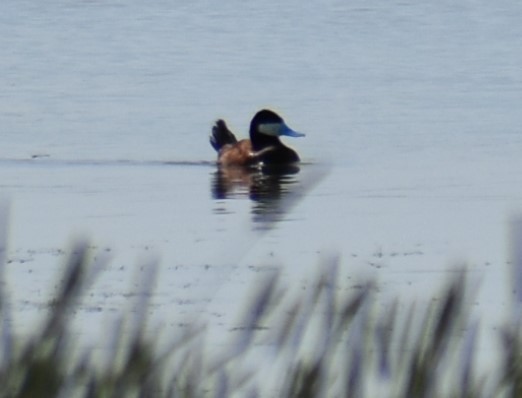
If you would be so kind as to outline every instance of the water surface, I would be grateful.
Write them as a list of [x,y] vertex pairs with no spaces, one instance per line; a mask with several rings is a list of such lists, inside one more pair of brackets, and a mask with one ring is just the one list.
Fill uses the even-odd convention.
[[[348,287],[360,274],[378,277],[384,295],[400,294],[426,300],[456,263],[467,262],[471,274],[483,281],[477,313],[494,323],[508,306],[505,271],[508,258],[507,221],[522,208],[521,152],[522,54],[520,50],[522,5],[517,1],[431,2],[397,2],[249,3],[234,1],[217,6],[212,2],[64,1],[7,1],[2,2],[0,16],[0,127],[0,193],[10,204],[9,272],[16,318],[30,320],[46,301],[49,286],[71,235],[88,235],[96,249],[110,253],[112,260],[84,312],[104,317],[124,306],[137,263],[156,255],[161,265],[155,311],[172,328],[179,314],[190,312],[189,300],[204,301],[199,293],[207,291],[207,302],[225,292],[238,292],[214,312],[215,320],[231,309],[247,280],[262,268],[280,265],[290,284],[307,277],[324,253],[333,249],[340,253]],[[265,106],[279,111],[291,127],[308,134],[304,139],[285,141],[299,152],[304,161],[298,173],[275,177],[256,174],[226,176],[213,165],[215,154],[206,140],[214,119],[223,117],[239,136],[245,136],[253,113]]]

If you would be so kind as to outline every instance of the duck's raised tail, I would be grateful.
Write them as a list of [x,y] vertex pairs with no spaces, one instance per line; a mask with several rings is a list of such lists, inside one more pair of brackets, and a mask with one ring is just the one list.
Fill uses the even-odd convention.
[[229,130],[226,124],[222,119],[217,120],[212,128],[212,131],[209,138],[211,144],[215,150],[219,152],[222,147],[228,144],[233,144],[237,143],[237,140],[233,133]]

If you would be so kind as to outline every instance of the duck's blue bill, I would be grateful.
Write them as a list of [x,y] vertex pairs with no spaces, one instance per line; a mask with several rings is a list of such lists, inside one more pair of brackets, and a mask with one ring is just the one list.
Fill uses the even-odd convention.
[[295,131],[291,129],[285,124],[283,122],[283,124],[280,131],[280,135],[283,135],[293,137],[304,137],[305,135],[305,134]]

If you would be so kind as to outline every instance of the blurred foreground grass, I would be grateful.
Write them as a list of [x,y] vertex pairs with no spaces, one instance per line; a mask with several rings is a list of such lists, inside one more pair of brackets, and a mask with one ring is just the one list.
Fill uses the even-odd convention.
[[[140,316],[123,314],[134,323],[131,337],[121,332],[125,319],[115,327],[112,338],[117,348],[105,363],[94,360],[91,352],[77,353],[68,315],[91,281],[92,259],[86,246],[79,245],[72,250],[61,279],[61,287],[42,326],[27,339],[13,335],[7,320],[10,315],[3,284],[0,296],[0,397],[258,397],[522,397],[522,342],[518,319],[510,322],[499,332],[499,363],[491,364],[489,372],[481,374],[476,365],[477,333],[478,325],[470,317],[470,304],[464,272],[458,272],[427,308],[421,309],[413,303],[393,302],[385,310],[374,304],[375,283],[369,282],[349,294],[337,286],[337,260],[326,261],[311,287],[296,297],[286,295],[276,276],[259,282],[255,296],[246,307],[241,330],[227,352],[217,355],[206,352],[203,344],[204,332],[189,328],[172,337],[169,349],[160,349],[145,328],[147,303],[143,302]],[[256,373],[255,367],[245,365],[247,357],[255,350],[260,337],[270,335],[271,348],[266,360],[272,360],[275,371],[268,377]]]

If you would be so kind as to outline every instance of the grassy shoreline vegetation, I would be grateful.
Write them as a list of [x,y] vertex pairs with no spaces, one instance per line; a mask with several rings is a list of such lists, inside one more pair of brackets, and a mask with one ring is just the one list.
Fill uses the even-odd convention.
[[[258,282],[250,303],[246,303],[239,333],[223,353],[210,354],[205,347],[205,330],[190,326],[171,337],[170,346],[160,348],[146,331],[147,298],[139,302],[137,314],[123,313],[111,332],[114,349],[101,364],[90,352],[77,352],[71,331],[69,315],[101,269],[86,244],[77,244],[71,250],[60,279],[60,287],[50,305],[46,320],[28,337],[13,335],[7,319],[11,316],[4,283],[0,284],[0,397],[262,397],[522,397],[522,335],[519,318],[508,322],[499,332],[499,363],[493,364],[486,374],[477,370],[476,358],[478,322],[470,317],[471,300],[464,270],[456,272],[425,309],[415,304],[395,301],[384,310],[375,304],[376,282],[368,281],[349,291],[337,287],[339,259],[333,258],[320,264],[321,270],[308,288],[297,295],[290,297],[276,274]],[[256,373],[254,352],[261,342],[269,341],[272,373]],[[143,286],[152,290],[154,275],[152,271]],[[121,333],[126,326],[132,333]]]

